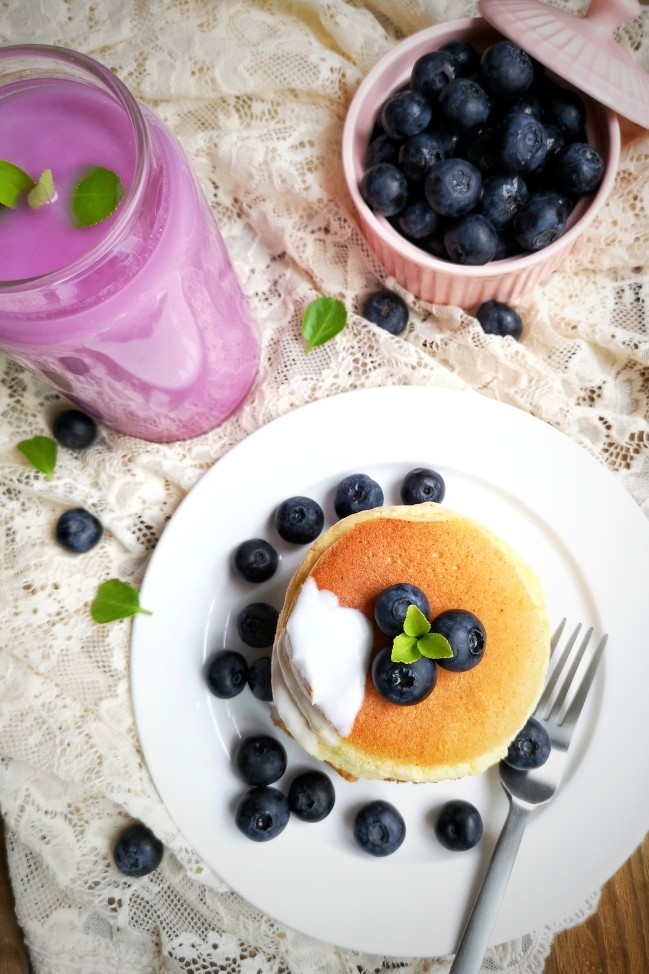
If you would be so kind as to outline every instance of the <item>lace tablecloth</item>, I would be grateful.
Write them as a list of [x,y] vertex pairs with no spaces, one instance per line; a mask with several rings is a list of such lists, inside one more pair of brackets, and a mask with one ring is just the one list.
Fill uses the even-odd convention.
[[[459,309],[428,306],[409,297],[410,327],[396,339],[358,317],[361,299],[385,281],[357,228],[341,175],[340,146],[345,109],[364,74],[398,39],[439,21],[475,13],[475,4],[461,0],[219,0],[111,0],[91,5],[84,0],[9,0],[2,5],[0,43],[49,42],[84,51],[114,69],[135,94],[157,111],[183,142],[213,207],[263,335],[260,379],[241,411],[218,430],[193,441],[159,446],[102,430],[100,442],[82,454],[63,451],[52,482],[33,470],[15,448],[21,439],[49,432],[49,419],[61,402],[57,394],[0,356],[2,527],[0,694],[0,804],[7,826],[10,866],[19,914],[36,974],[160,972],[320,972],[447,971],[449,959],[399,960],[355,954],[312,940],[259,913],[210,872],[183,840],[159,799],[144,764],[134,725],[129,688],[129,620],[98,627],[87,611],[100,579],[118,577],[138,587],[157,539],[177,505],[205,470],[250,432],[303,403],[347,389],[392,384],[468,387],[542,417],[598,456],[649,515],[647,255],[649,251],[649,136],[625,123],[621,166],[611,200],[577,254],[520,306],[525,332],[520,343],[485,335],[472,317]],[[148,824],[167,847],[161,867],[145,879],[129,880],[116,871],[109,852],[115,832],[135,818]],[[350,311],[349,325],[338,338],[305,356],[299,327],[305,304],[320,294],[340,296]],[[82,558],[66,555],[52,540],[54,521],[69,506],[85,506],[100,518],[106,531],[102,543]],[[484,970],[540,974],[557,925],[490,951]],[[649,68],[649,7],[620,33],[621,42]],[[563,924],[579,922],[597,906],[597,892]],[[588,4],[574,0],[559,5],[581,14]]]

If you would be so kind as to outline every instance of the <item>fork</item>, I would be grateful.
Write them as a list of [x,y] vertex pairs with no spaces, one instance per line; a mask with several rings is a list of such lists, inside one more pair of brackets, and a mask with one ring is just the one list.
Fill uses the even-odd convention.
[[[488,868],[463,932],[449,974],[478,974],[501,906],[527,821],[536,807],[544,805],[555,795],[566,764],[567,753],[576,723],[580,715],[606,644],[607,636],[602,637],[588,664],[585,674],[578,682],[576,676],[594,629],[588,629],[575,649],[581,628],[579,623],[567,640],[560,657],[556,651],[567,622],[564,618],[551,639],[551,660],[557,660],[551,671],[533,716],[546,728],[552,745],[550,755],[541,767],[532,771],[520,771],[500,761],[500,778],[509,798],[509,812],[491,858]],[[579,684],[566,710],[561,713],[573,684]]]

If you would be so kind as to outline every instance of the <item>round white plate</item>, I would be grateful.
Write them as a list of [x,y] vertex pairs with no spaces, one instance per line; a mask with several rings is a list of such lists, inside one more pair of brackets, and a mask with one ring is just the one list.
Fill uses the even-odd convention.
[[[206,863],[246,899],[279,920],[314,937],[352,949],[396,956],[436,956],[453,952],[508,807],[495,770],[461,781],[430,785],[345,781],[333,772],[336,806],[324,822],[309,825],[293,817],[279,838],[259,845],[243,837],[233,824],[233,809],[246,788],[231,767],[230,755],[239,738],[264,729],[280,737],[288,750],[288,770],[277,786],[285,788],[293,774],[316,763],[271,724],[270,705],[258,701],[248,689],[229,702],[210,695],[204,679],[205,661],[220,647],[240,648],[250,660],[267,652],[247,649],[239,642],[233,619],[247,601],[268,601],[280,609],[286,584],[305,551],[280,542],[271,517],[277,503],[298,493],[314,497],[325,508],[326,526],[333,521],[332,488],[347,474],[363,471],[382,483],[386,504],[397,503],[403,474],[419,464],[435,467],[446,481],[446,505],[481,520],[512,544],[542,577],[553,625],[564,617],[609,633],[608,649],[570,751],[571,764],[557,799],[534,815],[525,834],[492,941],[501,943],[566,915],[616,871],[649,829],[649,778],[644,769],[649,726],[649,663],[644,615],[649,564],[649,527],[639,508],[606,468],[559,431],[519,410],[473,393],[397,386],[346,393],[300,408],[252,434],[204,475],[178,509],[154,550],[141,591],[141,603],[154,614],[135,618],[132,641],[132,693],[140,742],[158,792],[184,836]],[[396,804],[406,820],[407,834],[403,846],[389,858],[373,859],[353,843],[351,823],[356,808],[378,795]],[[467,798],[479,808],[486,826],[482,841],[470,852],[452,853],[439,846],[432,829],[437,808],[453,797]],[[234,577],[230,555],[242,539],[267,537],[281,553],[276,577],[257,587]]]

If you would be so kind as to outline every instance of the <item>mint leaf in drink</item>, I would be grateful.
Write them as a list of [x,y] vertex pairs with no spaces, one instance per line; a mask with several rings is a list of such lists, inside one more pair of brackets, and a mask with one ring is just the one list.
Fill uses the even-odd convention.
[[132,616],[139,613],[147,615],[153,614],[140,606],[138,591],[131,585],[114,578],[101,583],[91,606],[91,614],[94,621],[101,624]]
[[304,311],[301,329],[302,334],[307,343],[306,354],[314,347],[321,345],[333,338],[345,327],[347,320],[347,313],[344,305],[339,299],[328,297],[320,297],[311,302]]
[[31,208],[35,209],[53,200],[56,194],[53,177],[52,170],[48,168],[43,171],[33,188],[28,192],[27,199],[28,204]]
[[0,203],[12,209],[16,207],[22,195],[28,193],[34,186],[34,181],[23,169],[8,161],[0,159]]
[[21,441],[17,444],[17,448],[29,461],[35,468],[44,474],[47,480],[51,480],[56,465],[57,457],[57,442],[48,436],[35,436],[30,439]]
[[74,188],[71,200],[71,207],[74,221],[77,227],[85,227],[92,226],[102,221],[112,214],[124,196],[124,188],[120,177],[115,173],[102,167],[93,167],[86,171],[83,177]]

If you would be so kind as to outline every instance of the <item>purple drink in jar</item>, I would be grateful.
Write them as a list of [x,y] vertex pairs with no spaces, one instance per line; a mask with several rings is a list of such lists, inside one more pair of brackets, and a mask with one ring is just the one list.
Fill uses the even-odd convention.
[[[112,73],[88,57],[61,49],[37,45],[0,49],[0,158],[20,167],[35,180],[49,167],[56,187],[49,202],[32,210],[23,197],[14,208],[0,207],[0,348],[106,425],[118,431],[160,443],[193,437],[217,427],[238,408],[254,383],[259,361],[259,336],[212,213],[178,141],[150,111],[139,104]],[[93,226],[77,227],[71,217],[70,200],[76,184],[89,166],[116,172],[124,186],[124,197],[111,215]]]

